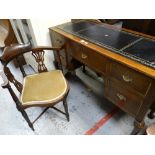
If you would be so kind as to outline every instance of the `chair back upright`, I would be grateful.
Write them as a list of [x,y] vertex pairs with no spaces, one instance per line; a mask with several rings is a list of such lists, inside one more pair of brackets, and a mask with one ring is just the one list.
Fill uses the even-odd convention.
[[9,46],[5,47],[3,51],[2,56],[1,55],[0,60],[3,66],[3,70],[8,80],[9,81],[14,84],[14,85],[21,94],[22,88],[22,84],[18,81],[16,80],[14,76],[11,72],[9,67],[8,66],[9,62],[10,62],[15,59],[16,59],[18,63],[19,62],[20,69],[24,77],[25,75],[26,77],[26,74],[23,67],[20,65],[20,61],[18,59],[19,56],[24,54],[24,53],[28,52],[32,50],[31,44],[29,43],[25,44],[16,44]]

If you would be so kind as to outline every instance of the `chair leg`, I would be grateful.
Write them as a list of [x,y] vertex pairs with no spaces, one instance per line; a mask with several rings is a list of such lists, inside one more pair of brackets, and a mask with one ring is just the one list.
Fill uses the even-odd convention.
[[34,129],[33,125],[30,120],[26,112],[24,112],[26,111],[22,109],[22,111],[20,108],[20,111],[22,115],[27,122],[30,128],[34,131]]
[[28,124],[30,128],[34,131],[34,129],[33,125],[30,120],[27,114],[23,108],[22,108],[19,100],[14,92],[11,87],[9,83],[8,85],[3,88],[7,88],[9,91],[16,105],[16,107],[18,110],[19,111],[20,111],[23,117],[24,117]]
[[69,116],[68,107],[67,103],[66,98],[63,100],[63,104],[66,115],[66,117],[69,123],[70,119]]

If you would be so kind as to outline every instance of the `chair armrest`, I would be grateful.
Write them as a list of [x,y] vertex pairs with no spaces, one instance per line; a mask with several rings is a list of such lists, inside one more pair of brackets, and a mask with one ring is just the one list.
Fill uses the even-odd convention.
[[54,47],[44,46],[40,46],[33,48],[32,49],[33,53],[34,52],[45,50],[50,50],[59,51],[64,48],[64,45],[60,47]]
[[9,83],[9,82],[5,74],[1,69],[0,72],[0,77],[2,78],[3,82],[1,85],[3,88],[7,87]]

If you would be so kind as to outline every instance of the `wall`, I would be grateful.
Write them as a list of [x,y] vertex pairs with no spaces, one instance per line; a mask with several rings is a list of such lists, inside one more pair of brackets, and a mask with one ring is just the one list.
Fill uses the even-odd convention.
[[8,34],[9,24],[8,25],[8,20],[4,19],[0,19],[0,47],[4,47],[5,45],[5,43],[4,42]]
[[[30,30],[32,34],[35,39],[35,44],[41,46],[51,46],[51,42],[48,28],[54,26],[70,21],[71,20],[66,18],[64,19],[51,18],[49,19],[29,19],[28,21],[30,28]],[[51,52],[46,52],[45,59],[45,63],[48,67],[49,70],[54,69],[54,66],[52,62],[53,62],[54,58],[53,53]],[[29,63],[33,64],[31,65],[36,71],[36,64],[34,64],[34,61],[30,59],[29,62]]]

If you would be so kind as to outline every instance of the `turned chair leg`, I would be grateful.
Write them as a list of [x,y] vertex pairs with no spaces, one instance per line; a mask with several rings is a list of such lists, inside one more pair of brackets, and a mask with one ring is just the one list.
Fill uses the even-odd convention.
[[7,83],[9,84],[5,87],[2,88],[7,88],[9,91],[16,105],[16,107],[18,110],[19,111],[20,111],[22,115],[27,122],[30,128],[34,131],[34,129],[33,125],[30,120],[27,114],[24,109],[19,105],[21,105],[19,100],[14,92],[11,87],[9,83]]
[[35,131],[35,130],[32,123],[31,122],[26,112],[22,109],[23,110],[20,110],[21,113],[24,118],[28,124],[30,128],[34,131]]
[[65,108],[66,117],[69,123],[70,119],[69,116],[68,107],[66,99],[64,99],[63,102],[64,110]]

